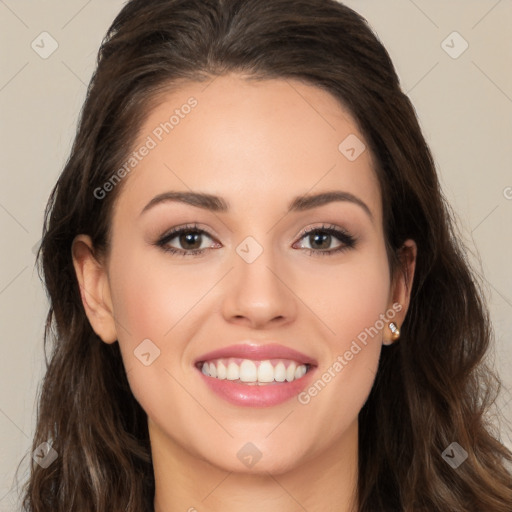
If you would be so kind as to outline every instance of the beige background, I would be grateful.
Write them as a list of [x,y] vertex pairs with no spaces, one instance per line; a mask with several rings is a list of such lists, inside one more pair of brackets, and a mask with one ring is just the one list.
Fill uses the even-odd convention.
[[[0,0],[0,42],[1,46],[0,97],[1,124],[0,129],[0,226],[1,230],[0,291],[1,380],[0,395],[0,511],[15,511],[16,493],[13,478],[18,463],[27,452],[34,429],[36,395],[44,367],[42,336],[47,304],[45,295],[35,270],[33,249],[40,239],[43,207],[70,150],[77,119],[102,36],[123,4],[120,0],[29,1]],[[405,90],[411,97],[436,160],[445,193],[458,215],[460,228],[469,247],[480,260],[487,285],[487,296],[496,332],[496,361],[506,387],[499,403],[501,410],[512,420],[512,377],[510,372],[512,357],[512,171],[512,37],[512,2],[501,0],[353,0],[345,2],[366,17],[392,56]],[[49,36],[39,36],[45,30],[58,44],[56,51],[45,60],[30,47],[33,40],[47,51],[51,49]],[[453,54],[463,48],[463,40],[449,34],[458,31],[470,47],[457,58],[453,58],[441,47],[444,40]],[[503,440],[512,448],[509,431],[502,429]],[[28,458],[19,473],[23,477]]]

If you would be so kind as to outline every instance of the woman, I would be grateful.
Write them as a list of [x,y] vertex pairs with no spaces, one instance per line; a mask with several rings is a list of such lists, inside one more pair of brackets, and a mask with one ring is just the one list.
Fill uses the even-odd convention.
[[46,337],[54,330],[54,348],[42,389],[34,447],[46,463],[34,463],[23,503],[27,511],[257,510],[360,511],[510,511],[512,487],[508,465],[512,456],[489,427],[485,414],[492,401],[496,378],[484,363],[492,332],[480,292],[453,231],[449,210],[443,199],[433,161],[410,102],[402,92],[388,54],[361,17],[343,5],[330,0],[156,0],[130,0],[116,18],[101,47],[71,155],[48,203],[41,253],[42,270],[51,301]]

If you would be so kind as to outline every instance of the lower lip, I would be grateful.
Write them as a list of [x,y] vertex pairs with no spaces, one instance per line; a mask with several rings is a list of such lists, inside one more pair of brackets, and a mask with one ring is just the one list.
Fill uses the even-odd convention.
[[239,383],[225,379],[219,379],[205,375],[198,369],[199,374],[208,387],[218,395],[230,403],[238,406],[259,407],[268,407],[280,404],[296,396],[308,385],[311,380],[311,375],[314,373],[315,367],[311,367],[309,371],[302,377],[296,380],[290,382],[286,381],[281,383],[271,383],[263,385],[252,385]]

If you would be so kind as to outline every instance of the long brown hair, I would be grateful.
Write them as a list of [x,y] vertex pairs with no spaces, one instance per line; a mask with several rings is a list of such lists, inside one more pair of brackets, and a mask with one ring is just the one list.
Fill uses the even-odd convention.
[[[407,237],[417,241],[418,256],[410,306],[399,343],[384,348],[372,392],[360,413],[358,501],[360,512],[389,511],[511,512],[512,485],[507,463],[512,461],[512,453],[499,442],[499,435],[490,425],[487,413],[495,399],[499,381],[484,361],[493,335],[479,284],[470,268],[439,185],[432,155],[423,137],[412,104],[402,91],[390,57],[363,17],[335,0],[130,0],[116,17],[100,48],[96,70],[90,83],[71,154],[48,201],[39,260],[50,301],[43,348],[52,341],[51,353],[38,402],[37,425],[32,450],[47,441],[59,455],[46,469],[32,461],[30,477],[24,488],[23,510],[34,512],[140,512],[153,510],[154,482],[146,414],[131,393],[117,343],[105,345],[93,331],[84,312],[71,257],[71,242],[78,233],[90,234],[99,255],[108,247],[112,206],[122,187],[122,182],[101,201],[94,194],[124,162],[150,107],[163,91],[183,80],[205,81],[229,72],[240,72],[249,77],[296,79],[330,92],[355,118],[374,158],[383,199],[383,219],[390,267],[399,268],[397,252]],[[455,470],[443,459],[442,452],[454,441],[467,451],[467,460]]]

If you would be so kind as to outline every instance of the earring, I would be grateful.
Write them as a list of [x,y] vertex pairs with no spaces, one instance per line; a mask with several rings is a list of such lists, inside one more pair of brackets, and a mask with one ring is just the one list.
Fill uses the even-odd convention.
[[395,341],[399,339],[400,337],[400,331],[396,324],[394,322],[390,322],[388,325],[390,330],[392,333],[392,340]]

